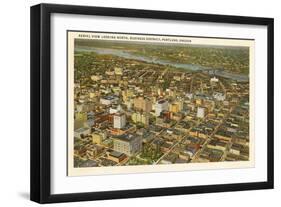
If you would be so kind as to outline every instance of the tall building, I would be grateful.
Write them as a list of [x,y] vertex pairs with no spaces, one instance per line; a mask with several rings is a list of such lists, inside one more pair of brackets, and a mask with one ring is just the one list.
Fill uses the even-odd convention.
[[169,106],[168,102],[165,100],[161,100],[157,102],[156,103],[155,108],[155,112],[156,116],[160,116],[161,112],[165,110],[168,110]]
[[123,113],[118,113],[114,114],[113,120],[113,124],[114,128],[116,128],[120,129],[124,127],[125,127],[126,123],[126,115]]
[[91,78],[93,81],[98,81],[102,79],[102,76],[100,75],[92,75]]
[[148,125],[149,123],[149,115],[147,113],[143,113],[137,112],[132,114],[132,119],[134,123],[143,123],[144,125]]
[[138,97],[134,99],[134,105],[135,109],[141,110],[145,112],[150,112],[152,109],[152,102],[148,99],[142,97]]
[[205,111],[206,109],[202,107],[198,107],[197,110],[197,117],[200,118],[204,118],[205,116]]
[[135,154],[141,151],[142,145],[142,140],[140,136],[130,134],[126,134],[124,135],[113,137],[113,149],[116,151],[124,153],[130,156]]
[[124,103],[126,106],[128,110],[132,110],[131,109],[133,105],[133,99],[130,98],[125,101],[124,102]]
[[126,101],[130,98],[134,96],[134,90],[130,89],[126,89],[128,90],[122,90],[122,95],[123,101]]
[[183,110],[183,106],[184,104],[182,99],[178,99],[175,103],[176,104],[179,106],[179,111],[182,111]]
[[179,109],[179,104],[173,103],[171,105],[170,103],[169,110],[169,111],[175,113],[179,112],[180,108]]

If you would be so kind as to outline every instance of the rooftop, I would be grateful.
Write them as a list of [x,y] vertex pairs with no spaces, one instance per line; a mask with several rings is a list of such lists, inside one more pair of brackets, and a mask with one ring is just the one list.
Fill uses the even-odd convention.
[[117,139],[122,141],[129,142],[137,138],[139,136],[136,135],[128,134],[124,134],[122,135],[114,136],[113,139]]

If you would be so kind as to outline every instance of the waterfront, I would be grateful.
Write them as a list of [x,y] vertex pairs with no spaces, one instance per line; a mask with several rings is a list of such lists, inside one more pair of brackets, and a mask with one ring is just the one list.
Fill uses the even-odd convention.
[[98,54],[107,54],[117,56],[123,58],[141,61],[149,63],[158,64],[166,66],[171,66],[177,68],[184,69],[188,71],[194,71],[198,72],[201,71],[210,75],[214,75],[220,77],[226,78],[234,80],[241,82],[248,82],[249,80],[249,76],[247,75],[232,73],[227,71],[223,69],[211,68],[193,64],[185,64],[173,62],[161,59],[155,59],[138,55],[133,54],[118,49],[98,48],[90,47],[82,46],[84,47],[79,46],[75,48],[75,52],[94,52]]

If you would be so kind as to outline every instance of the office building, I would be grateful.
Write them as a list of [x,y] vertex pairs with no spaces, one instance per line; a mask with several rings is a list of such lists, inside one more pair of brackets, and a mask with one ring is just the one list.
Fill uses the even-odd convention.
[[117,136],[113,138],[113,140],[114,150],[120,152],[124,153],[130,156],[131,156],[141,151],[142,145],[142,141],[140,136],[131,134],[124,134],[126,135]]
[[138,110],[140,110],[146,112],[150,112],[152,109],[152,102],[148,99],[142,97],[138,97],[134,99],[134,108]]
[[205,108],[201,107],[198,107],[197,110],[197,118],[204,118],[205,116]]
[[143,123],[144,125],[148,125],[149,123],[149,115],[147,113],[143,113],[137,112],[132,114],[132,119],[134,123]]
[[126,115],[123,113],[117,113],[115,114],[114,115],[113,120],[113,124],[114,128],[120,129],[124,127],[125,127],[126,123]]
[[155,110],[155,114],[156,116],[160,116],[161,112],[165,110],[167,111],[169,109],[169,105],[167,101],[165,100],[161,100],[157,102],[156,101]]

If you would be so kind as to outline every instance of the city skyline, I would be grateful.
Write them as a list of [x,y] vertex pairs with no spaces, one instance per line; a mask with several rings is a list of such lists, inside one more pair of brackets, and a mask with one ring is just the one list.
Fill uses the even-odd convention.
[[205,163],[232,162],[250,161],[250,125],[250,89],[249,85],[250,51],[249,46],[215,46],[205,45],[196,46],[171,44],[167,43],[159,44],[140,44],[133,41],[127,42],[100,40],[83,40],[76,38],[74,42],[74,93],[73,122],[74,126],[73,141],[73,168],[87,168],[129,166],[162,165]]

